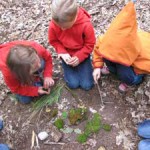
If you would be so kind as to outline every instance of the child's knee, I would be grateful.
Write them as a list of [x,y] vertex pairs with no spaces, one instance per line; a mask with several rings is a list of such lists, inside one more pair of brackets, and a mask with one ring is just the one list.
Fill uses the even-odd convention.
[[70,81],[72,82],[67,82],[67,86],[72,89],[75,89],[79,87],[79,82],[77,81]]
[[144,121],[138,125],[138,135],[144,138],[150,138],[150,120],[146,120]]
[[128,85],[133,85],[134,81],[134,77],[124,73],[118,73],[118,77],[120,80]]
[[95,82],[85,82],[87,83],[83,83],[80,85],[82,89],[86,90],[87,91],[91,89],[93,87],[94,83]]
[[29,104],[33,99],[34,98],[26,96],[16,95],[17,98],[19,102],[23,103],[24,104]]
[[150,140],[146,139],[148,140],[143,140],[139,142],[138,146],[138,150],[149,150],[150,148]]
[[8,146],[5,144],[0,144],[0,150],[10,150]]

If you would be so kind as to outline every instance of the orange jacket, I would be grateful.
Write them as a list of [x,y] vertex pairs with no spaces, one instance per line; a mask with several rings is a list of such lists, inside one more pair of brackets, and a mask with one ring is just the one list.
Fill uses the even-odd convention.
[[101,36],[98,37],[97,42],[94,49],[93,56],[93,64],[94,68],[98,68],[103,66],[103,58],[105,58],[113,62],[121,64],[127,66],[133,66],[136,73],[141,74],[146,73],[150,73],[150,33],[147,33],[143,31],[137,31],[136,12],[134,8],[134,4],[131,2],[129,2],[117,16],[113,21],[110,26],[105,35]]

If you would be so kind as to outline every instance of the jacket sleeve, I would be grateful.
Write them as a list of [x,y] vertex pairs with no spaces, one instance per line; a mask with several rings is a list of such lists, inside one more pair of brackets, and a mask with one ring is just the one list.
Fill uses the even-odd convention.
[[38,87],[34,86],[27,86],[21,85],[19,81],[14,77],[14,75],[7,71],[2,71],[3,76],[5,81],[7,85],[13,93],[18,94],[25,96],[30,96],[35,97],[33,96],[38,96]]
[[103,59],[100,53],[99,52],[99,48],[101,44],[102,40],[102,37],[99,36],[97,39],[97,41],[94,47],[93,55],[93,59],[92,63],[94,68],[102,68],[104,64]]
[[34,42],[32,46],[35,48],[35,51],[36,49],[40,57],[44,59],[45,63],[45,66],[43,76],[46,77],[52,77],[52,71],[53,67],[52,62],[52,58],[50,52],[47,50],[42,46]]
[[52,21],[49,26],[48,36],[49,42],[55,49],[58,54],[67,53],[68,53],[63,45],[58,39],[56,35],[56,33],[53,27],[52,26]]
[[95,42],[95,36],[93,27],[91,23],[92,22],[90,22],[86,24],[83,35],[84,41],[84,43],[83,48],[75,53],[75,54],[73,55],[78,57],[80,62],[83,62],[90,54],[93,50]]

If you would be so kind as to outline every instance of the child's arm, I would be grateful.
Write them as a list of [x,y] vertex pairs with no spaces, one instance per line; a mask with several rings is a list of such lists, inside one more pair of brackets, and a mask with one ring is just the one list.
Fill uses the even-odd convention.
[[99,48],[101,44],[102,40],[103,37],[101,36],[100,35],[97,39],[96,45],[94,46],[93,55],[92,63],[94,68],[102,68],[104,64],[103,59],[99,51]]
[[43,84],[44,88],[48,89],[49,87],[54,85],[54,80],[52,78],[52,69],[53,67],[52,62],[52,58],[50,52],[47,50],[42,46],[36,43],[35,42],[32,46],[38,51],[38,55],[43,59],[44,59],[45,63],[44,72],[43,74],[44,78],[44,82]]
[[84,44],[82,49],[74,54],[75,57],[76,55],[79,59],[80,64],[82,61],[83,61],[89,56],[92,51],[94,47],[95,41],[95,36],[93,27],[91,23],[89,23],[91,22],[87,23],[84,29],[83,36],[84,40]]
[[25,86],[21,85],[19,81],[14,77],[14,75],[7,71],[3,71],[3,73],[2,71],[5,82],[10,89],[13,93],[22,95],[26,96],[30,96],[34,97],[32,96],[36,96],[40,95],[38,93],[38,87],[34,86]]
[[54,30],[52,27],[52,22],[51,22],[49,27],[48,36],[49,42],[55,49],[58,54],[67,54],[65,53],[69,54],[68,53],[65,48],[58,39]]
[[104,62],[103,64],[103,59],[99,52],[99,48],[102,41],[102,37],[99,36],[97,40],[96,44],[94,48],[93,55],[93,63],[92,61],[94,69],[93,73],[93,77],[96,84],[97,83],[99,78],[101,77],[101,67],[102,69]]

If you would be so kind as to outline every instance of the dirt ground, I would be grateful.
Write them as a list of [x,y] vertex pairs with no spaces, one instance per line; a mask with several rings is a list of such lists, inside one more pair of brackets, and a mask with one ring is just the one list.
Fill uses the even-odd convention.
[[[93,112],[89,110],[96,110],[102,117],[102,121],[111,125],[113,129],[109,132],[105,132],[104,130],[100,130],[98,134],[93,134],[90,136],[85,144],[79,144],[76,140],[77,135],[74,132],[66,134],[63,133],[63,137],[58,143],[52,144],[53,140],[50,135],[45,141],[39,141],[40,150],[98,150],[99,146],[104,146],[108,150],[137,150],[137,145],[140,139],[137,135],[137,124],[141,121],[147,118],[150,118],[150,83],[149,76],[146,76],[143,83],[136,87],[131,87],[127,93],[125,94],[118,92],[118,86],[120,82],[113,76],[109,75],[110,76],[103,76],[99,84],[102,95],[102,98],[105,103],[104,108],[101,104],[100,98],[97,86],[93,87],[93,89],[87,92],[80,89],[74,90],[73,91],[77,97],[76,99],[65,87],[63,91],[58,103],[51,107],[49,109],[58,108],[59,112],[66,111],[79,105],[82,105],[88,108],[89,112],[89,119]],[[52,52],[54,63],[54,77],[59,77],[59,78],[63,84],[63,75],[60,63],[52,47],[49,46],[47,36],[48,24],[51,16],[50,11],[50,7],[51,1],[45,0],[39,0],[33,1],[29,0],[25,1],[21,0],[5,0],[0,2],[0,42],[2,43],[18,39],[34,40],[40,43]],[[47,113],[45,108],[31,120],[29,119],[32,113],[33,104],[25,105],[16,102],[9,96],[10,90],[5,86],[1,73],[0,75],[0,116],[4,121],[4,128],[0,133],[0,143],[6,143],[14,150],[31,150],[31,145],[32,131],[34,130],[36,134],[42,131],[46,131],[50,133],[49,125],[52,121],[50,120],[49,113]],[[109,0],[105,1],[101,0],[82,0],[78,3],[83,6],[92,16],[92,20],[95,30],[96,36],[99,34],[103,34],[107,29],[111,21],[127,2],[127,0]],[[150,7],[149,0],[144,0],[136,2],[137,18],[139,26],[143,30],[150,32]],[[86,120],[71,128],[78,129],[83,131],[86,121]],[[50,144],[46,144],[47,141]]]

